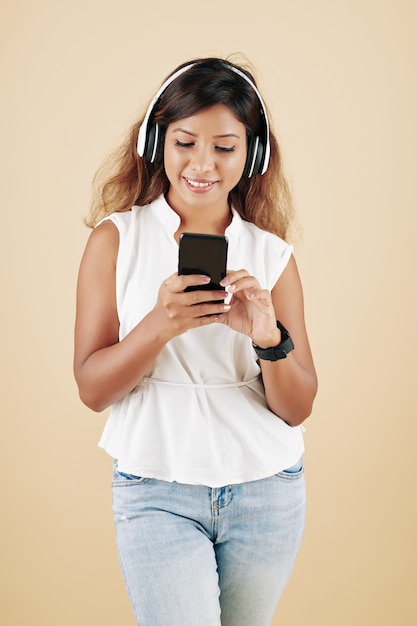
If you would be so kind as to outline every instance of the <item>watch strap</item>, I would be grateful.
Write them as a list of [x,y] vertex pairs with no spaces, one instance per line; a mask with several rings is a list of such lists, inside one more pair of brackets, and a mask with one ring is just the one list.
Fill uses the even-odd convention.
[[294,349],[294,345],[289,333],[285,327],[278,321],[276,321],[277,326],[281,332],[281,342],[277,345],[273,347],[263,348],[260,347],[255,344],[252,344],[255,351],[258,357],[263,360],[275,361],[286,358],[288,353]]

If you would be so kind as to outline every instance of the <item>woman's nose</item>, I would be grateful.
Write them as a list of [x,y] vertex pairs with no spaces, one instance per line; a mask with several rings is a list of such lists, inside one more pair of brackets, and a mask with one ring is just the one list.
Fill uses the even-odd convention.
[[193,152],[190,165],[192,169],[196,172],[205,172],[210,171],[214,168],[214,163],[213,158],[211,152],[208,148],[201,148],[194,151]]

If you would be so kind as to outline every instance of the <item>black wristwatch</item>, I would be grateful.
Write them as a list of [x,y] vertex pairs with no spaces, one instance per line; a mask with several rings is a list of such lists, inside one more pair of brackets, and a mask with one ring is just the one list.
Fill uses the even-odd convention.
[[254,349],[258,357],[263,360],[275,361],[286,358],[288,353],[294,349],[294,345],[292,340],[286,328],[278,321],[276,323],[281,332],[281,342],[277,345],[273,347],[262,348],[252,343]]

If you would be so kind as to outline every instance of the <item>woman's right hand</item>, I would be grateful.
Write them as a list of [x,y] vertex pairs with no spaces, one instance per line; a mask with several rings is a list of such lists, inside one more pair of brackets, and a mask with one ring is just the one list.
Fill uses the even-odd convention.
[[[202,275],[183,275],[173,274],[162,283],[159,289],[157,302],[150,316],[155,315],[155,323],[166,330],[166,341],[189,330],[213,323],[219,320],[220,315],[230,310],[230,306],[222,302],[228,294],[223,290],[214,290],[198,289],[199,285],[206,286],[210,281],[209,277]],[[190,287],[194,286],[195,290],[185,291]]]

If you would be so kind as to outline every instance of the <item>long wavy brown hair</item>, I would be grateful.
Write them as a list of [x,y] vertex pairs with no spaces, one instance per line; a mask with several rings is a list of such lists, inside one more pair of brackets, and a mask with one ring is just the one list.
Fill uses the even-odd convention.
[[[217,104],[227,105],[247,130],[248,138],[260,134],[264,123],[258,96],[250,84],[229,67],[233,66],[242,72],[255,84],[255,79],[249,70],[228,60],[217,58],[206,58],[187,62],[178,67],[171,75],[182,67],[194,63],[192,67],[176,78],[162,93],[153,110],[153,120],[157,122],[163,134],[169,124],[196,114]],[[91,229],[104,217],[114,212],[129,211],[133,205],[144,206],[168,191],[169,183],[164,167],[162,149],[153,164],[137,153],[138,132],[143,121],[142,116],[131,128],[124,142],[100,167],[93,180],[93,195],[89,217],[84,221]],[[281,154],[277,140],[270,126],[270,157],[267,171],[263,174],[242,178],[229,195],[229,202],[244,219],[285,239],[294,216],[292,198],[283,169]]]

